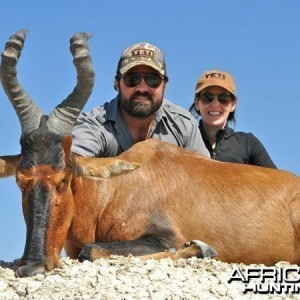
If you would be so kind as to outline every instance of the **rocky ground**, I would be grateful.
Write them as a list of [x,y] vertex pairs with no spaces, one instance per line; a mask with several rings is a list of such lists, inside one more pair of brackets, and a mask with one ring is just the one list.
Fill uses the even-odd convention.
[[[14,271],[17,267],[12,263],[0,262],[0,299],[56,299],[129,299],[226,299],[300,299],[300,294],[265,294],[243,293],[243,284],[239,282],[227,283],[233,271],[233,265],[217,261],[213,259],[199,259],[195,258],[173,261],[169,259],[163,259],[158,261],[141,259],[132,257],[122,257],[116,256],[107,260],[103,258],[92,263],[88,262],[81,263],[64,257],[62,269],[56,269],[45,274],[40,274],[30,278],[16,278]],[[285,263],[278,263],[276,267],[289,266]],[[242,269],[245,265],[235,265]]]

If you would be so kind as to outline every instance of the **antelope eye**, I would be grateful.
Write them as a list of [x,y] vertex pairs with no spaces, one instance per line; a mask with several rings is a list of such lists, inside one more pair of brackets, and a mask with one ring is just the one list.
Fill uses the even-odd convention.
[[67,182],[65,179],[63,180],[59,183],[57,184],[56,189],[58,192],[62,192],[66,187],[67,186]]

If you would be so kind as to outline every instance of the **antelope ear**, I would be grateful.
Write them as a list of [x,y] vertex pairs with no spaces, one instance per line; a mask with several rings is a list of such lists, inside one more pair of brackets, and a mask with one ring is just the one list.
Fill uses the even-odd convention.
[[98,177],[106,179],[115,176],[123,174],[129,173],[140,167],[139,164],[115,158],[90,158],[75,156],[76,160],[76,174],[83,176],[89,176]]
[[6,156],[0,156],[0,178],[12,176],[16,175],[16,171],[19,164],[19,162],[21,155],[19,154],[20,155]]
[[118,175],[129,173],[140,167],[140,165],[136,163],[133,163],[126,161],[118,159],[114,159],[114,160],[105,165],[100,171],[98,176],[102,178],[109,178]]

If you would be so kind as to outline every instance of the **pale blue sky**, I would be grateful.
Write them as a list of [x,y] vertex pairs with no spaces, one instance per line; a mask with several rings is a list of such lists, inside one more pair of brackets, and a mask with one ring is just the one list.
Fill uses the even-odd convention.
[[[106,0],[80,1],[76,0],[44,1],[16,0],[2,2],[0,25],[0,46],[1,52],[9,36],[19,29],[25,28],[29,30],[23,52],[18,65],[18,79],[31,97],[47,114],[71,92],[76,82],[76,76],[69,50],[69,39],[75,32],[84,31],[94,34],[89,43],[96,74],[96,83],[92,96],[83,111],[88,111],[114,97],[113,80],[118,60],[123,49],[134,43],[145,41],[155,44],[162,49],[166,57],[167,69],[170,80],[165,94],[166,98],[186,108],[192,103],[194,90],[197,79],[206,70],[216,68],[231,72],[236,82],[239,100],[236,114],[237,118],[236,130],[254,133],[263,143],[277,166],[300,176],[299,150],[300,146],[299,132],[300,106],[300,20],[299,16],[300,4],[299,0],[244,0],[212,0],[208,1],[198,0],[180,1],[176,0],[128,1]],[[21,206],[21,195],[13,178],[0,179],[0,260],[10,261],[22,256],[25,243],[25,226]],[[20,125],[18,119],[2,88],[0,88],[0,155],[17,154],[19,150]]]

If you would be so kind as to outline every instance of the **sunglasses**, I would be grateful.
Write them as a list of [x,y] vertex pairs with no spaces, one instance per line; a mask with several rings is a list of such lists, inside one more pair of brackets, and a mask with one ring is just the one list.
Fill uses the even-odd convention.
[[218,94],[214,94],[209,92],[203,92],[205,93],[201,93],[198,95],[198,99],[200,99],[203,104],[207,105],[210,104],[217,96],[218,102],[225,106],[228,106],[233,99],[232,95],[225,93]]
[[153,88],[157,88],[161,84],[163,79],[159,74],[151,73],[130,73],[123,76],[123,78],[124,82],[127,87],[132,88],[140,84],[142,79],[144,79],[144,81],[149,87]]

